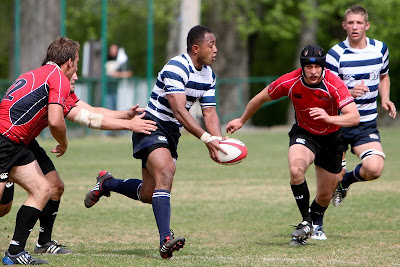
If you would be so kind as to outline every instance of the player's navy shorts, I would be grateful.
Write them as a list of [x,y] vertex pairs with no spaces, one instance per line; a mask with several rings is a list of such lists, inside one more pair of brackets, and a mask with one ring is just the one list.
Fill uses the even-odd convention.
[[50,172],[55,170],[55,167],[52,161],[48,156],[44,149],[40,146],[36,140],[36,138],[29,143],[28,148],[31,150],[35,157],[44,175],[48,174]]
[[374,142],[381,142],[380,135],[377,126],[376,120],[366,122],[362,122],[357,126],[342,128],[343,135],[345,143],[344,151],[347,151],[349,144],[352,148],[364,144]]
[[180,132],[180,127],[176,123],[172,122],[164,121],[160,120],[151,114],[147,112],[143,119],[148,120],[152,120],[156,122],[157,130],[153,131],[150,135],[139,133],[132,133],[133,157],[142,160],[142,167],[146,169],[146,164],[148,156],[152,151],[160,147],[164,147],[169,149],[173,158],[177,160],[178,156],[177,149],[179,139],[181,135]]
[[332,173],[340,173],[342,169],[341,163],[342,159],[343,149],[344,143],[342,134],[340,130],[327,135],[315,135],[305,130],[296,124],[292,128],[289,134],[290,139],[289,146],[296,144],[300,144],[305,146],[313,152],[315,156],[314,164]]
[[0,135],[0,182],[8,182],[8,174],[13,166],[20,166],[28,164],[34,161],[35,159],[34,155],[24,143],[16,143],[10,140],[2,135]]

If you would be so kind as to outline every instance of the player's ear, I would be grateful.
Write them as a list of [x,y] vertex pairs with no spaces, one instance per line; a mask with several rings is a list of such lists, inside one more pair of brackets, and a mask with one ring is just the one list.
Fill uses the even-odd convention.
[[346,29],[346,22],[344,20],[342,23],[342,27],[345,31]]
[[196,44],[192,46],[192,51],[195,55],[196,54],[199,52],[199,45]]
[[369,30],[370,26],[370,23],[368,21],[366,24],[366,30]]

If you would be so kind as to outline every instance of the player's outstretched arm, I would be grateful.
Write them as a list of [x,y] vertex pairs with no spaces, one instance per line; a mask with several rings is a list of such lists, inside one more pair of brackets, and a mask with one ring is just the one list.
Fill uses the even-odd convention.
[[150,134],[151,132],[156,130],[157,128],[154,121],[142,119],[145,113],[143,113],[130,119],[118,119],[102,115],[104,114],[93,113],[81,107],[76,106],[68,113],[67,118],[69,120],[91,128],[99,129],[104,130],[129,130],[138,133]]
[[226,127],[226,131],[231,134],[240,129],[244,124],[255,112],[259,110],[262,105],[266,102],[274,100],[270,97],[270,96],[268,92],[268,87],[266,87],[259,93],[250,100],[246,107],[244,112],[241,117],[233,120],[228,123]]
[[106,108],[100,107],[94,107],[87,103],[82,100],[80,100],[75,104],[78,106],[86,109],[93,113],[96,113],[101,114],[108,117],[120,119],[131,119],[141,112],[143,112],[146,110],[143,108],[139,108],[139,105],[132,106],[129,110],[124,111],[112,110]]

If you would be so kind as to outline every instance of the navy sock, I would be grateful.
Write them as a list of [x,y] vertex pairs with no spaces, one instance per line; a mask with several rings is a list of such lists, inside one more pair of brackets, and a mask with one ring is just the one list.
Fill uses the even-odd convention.
[[158,228],[160,236],[160,245],[162,245],[163,239],[170,235],[170,218],[171,214],[170,199],[170,192],[171,191],[159,189],[161,190],[155,190],[152,197],[152,205],[154,214]]
[[109,179],[104,180],[102,187],[103,191],[116,192],[126,196],[132,199],[139,200],[140,200],[140,189],[142,184],[142,180],[136,179],[125,179],[125,180],[113,178],[109,178]]
[[365,181],[365,180],[360,174],[360,169],[362,165],[363,164],[358,164],[353,171],[347,172],[346,173],[343,178],[342,183],[343,188],[347,188],[352,184],[356,182]]
[[26,242],[32,229],[36,223],[41,213],[41,211],[33,207],[22,205],[17,214],[14,234],[8,250],[11,255],[15,255],[21,252],[25,249]]
[[312,222],[311,217],[309,210],[309,206],[310,196],[308,188],[306,181],[305,180],[302,184],[296,185],[291,185],[291,188],[294,196],[296,200],[297,205],[304,221],[308,221],[310,223]]
[[314,225],[318,225],[322,226],[323,224],[323,220],[324,214],[328,206],[327,207],[323,207],[318,204],[314,198],[314,200],[311,205],[310,208],[311,217]]

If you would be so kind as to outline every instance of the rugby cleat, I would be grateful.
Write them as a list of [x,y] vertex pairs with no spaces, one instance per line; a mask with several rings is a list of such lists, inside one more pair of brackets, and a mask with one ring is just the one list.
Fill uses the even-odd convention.
[[327,237],[324,231],[322,226],[318,225],[313,225],[313,232],[311,236],[312,239],[319,240],[327,240]]
[[7,251],[6,251],[2,261],[4,266],[5,265],[18,265],[16,264],[25,265],[31,265],[48,264],[48,262],[43,260],[38,259],[31,256],[27,251],[23,251],[16,255],[12,255]]
[[111,197],[110,196],[110,192],[104,191],[102,190],[103,182],[106,180],[113,177],[110,173],[104,170],[98,174],[97,178],[97,182],[93,188],[87,193],[85,197],[84,202],[86,208],[89,208],[96,204],[99,200],[101,196]]
[[56,240],[52,240],[43,245],[36,244],[34,251],[35,254],[45,254],[43,253],[52,254],[72,254],[73,252],[72,250],[66,249],[64,245],[59,244]]
[[292,239],[290,243],[289,244],[289,245],[294,247],[303,246],[306,244],[307,237],[303,238],[300,238],[292,237]]
[[313,228],[311,224],[312,223],[306,222],[308,221],[304,221],[300,223],[299,224],[296,228],[297,229],[292,232],[292,237],[299,238],[307,238],[311,236],[313,232]]
[[180,237],[174,238],[174,235],[172,230],[171,229],[170,235],[166,237],[163,241],[163,243],[159,248],[160,256],[165,259],[172,258],[173,255],[172,255],[174,251],[178,251],[183,247],[185,243],[185,239],[184,237]]
[[334,192],[332,198],[332,203],[334,207],[338,207],[343,201],[346,196],[348,191],[349,191],[350,187],[350,186],[346,188],[343,188],[342,183],[340,182]]

